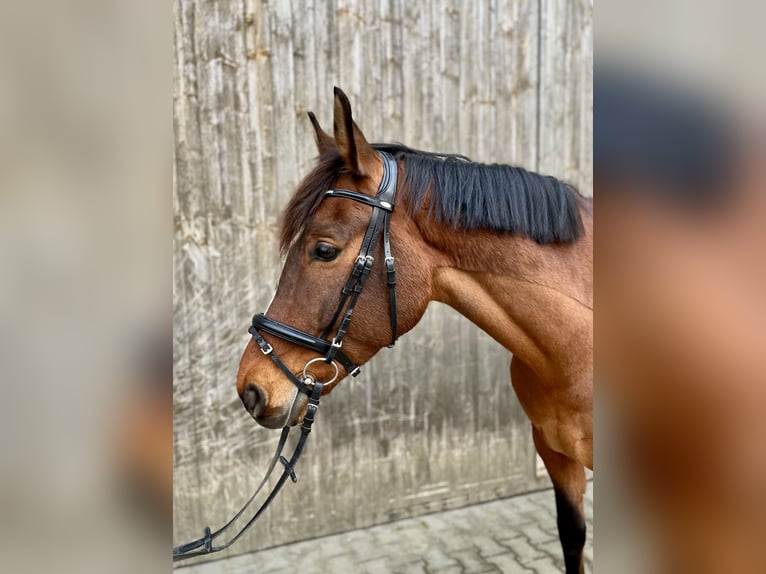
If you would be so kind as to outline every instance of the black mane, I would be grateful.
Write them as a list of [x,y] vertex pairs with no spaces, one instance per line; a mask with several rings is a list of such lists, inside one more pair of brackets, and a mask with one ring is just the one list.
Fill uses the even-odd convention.
[[[474,163],[462,155],[440,154],[415,150],[399,144],[372,144],[376,150],[388,152],[405,164],[404,176],[400,183],[403,192],[408,198],[408,210],[411,217],[426,206],[434,221],[459,230],[487,230],[525,235],[538,243],[572,243],[584,234],[578,204],[585,199],[571,186],[551,176],[546,176],[508,165]],[[343,168],[343,162],[336,150],[330,150],[320,157],[317,165],[300,184],[283,215],[281,241],[282,252],[285,253],[291,242],[301,231],[306,221],[313,217],[327,190],[331,188]]]
[[405,171],[401,184],[409,198],[408,209],[411,216],[426,206],[435,221],[456,229],[467,230],[486,230],[515,233],[529,237],[538,243],[572,243],[584,234],[578,206],[580,195],[572,186],[551,176],[546,176],[508,165],[475,163],[460,155],[439,154],[414,150],[402,145],[374,144],[374,149],[387,152],[404,161]]

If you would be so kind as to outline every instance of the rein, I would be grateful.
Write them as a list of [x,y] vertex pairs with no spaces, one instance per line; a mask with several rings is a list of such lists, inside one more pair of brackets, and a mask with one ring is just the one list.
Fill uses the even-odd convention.
[[[203,537],[188,543],[173,548],[173,558],[174,562],[224,550],[230,546],[244,534],[260,516],[273,500],[289,477],[294,482],[298,482],[294,468],[301,455],[315,417],[319,404],[323,383],[313,381],[313,390],[309,396],[309,400],[301,429],[301,435],[289,461],[281,455],[291,429],[288,425],[283,428],[277,448],[266,473],[254,493],[241,509],[225,525],[214,532],[209,527],[205,528]],[[231,527],[234,522],[245,512],[267,481],[276,465],[277,460],[284,465],[283,473],[266,499],[255,513],[236,535],[226,542],[218,546],[213,546],[213,541]]]
[[[389,290],[391,341],[388,347],[393,347],[397,338],[397,322],[395,262],[390,245],[390,216],[393,211],[397,180],[397,165],[395,159],[387,152],[378,152],[383,160],[384,173],[374,198],[355,191],[343,189],[332,189],[325,192],[325,196],[348,199],[373,207],[373,212],[352,271],[341,292],[341,300],[330,322],[319,338],[260,313],[254,316],[249,332],[261,350],[298,389],[274,454],[265,475],[248,501],[226,524],[214,532],[207,526],[201,538],[173,548],[173,562],[221,551],[227,548],[243,535],[269,506],[289,477],[294,482],[298,482],[294,469],[300,457],[314,421],[324,385],[334,382],[339,374],[336,361],[342,365],[348,375],[356,377],[361,369],[341,349],[354,309],[374,262],[373,254],[382,230],[387,285]],[[264,340],[261,331],[322,355],[307,362],[299,378],[282,361],[269,343]],[[231,527],[250,505],[269,479],[278,461],[284,466],[283,472],[264,502],[241,529],[229,540],[218,546],[213,546],[213,541]],[[281,455],[290,432],[289,419],[300,393],[308,396],[307,410],[301,426],[301,435],[289,460]],[[322,361],[335,366],[335,374],[330,381],[318,382],[306,372],[311,363]],[[340,323],[331,340],[327,337],[340,318]]]

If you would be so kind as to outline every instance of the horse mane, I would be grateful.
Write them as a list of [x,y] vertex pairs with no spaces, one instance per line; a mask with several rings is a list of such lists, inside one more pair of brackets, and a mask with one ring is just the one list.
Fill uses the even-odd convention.
[[[372,144],[374,149],[390,153],[405,164],[404,174],[400,182],[401,189],[408,197],[408,213],[412,217],[424,208],[428,209],[429,217],[440,224],[465,231],[486,230],[524,235],[540,244],[555,243],[572,243],[585,234],[578,205],[585,200],[573,186],[554,177],[542,175],[511,165],[474,163],[463,155],[425,152],[397,144]],[[319,157],[317,165],[300,184],[283,215],[281,239],[281,248],[283,255],[303,228],[305,222],[313,217],[327,190],[331,188],[344,167],[342,159],[336,150],[330,150]]]

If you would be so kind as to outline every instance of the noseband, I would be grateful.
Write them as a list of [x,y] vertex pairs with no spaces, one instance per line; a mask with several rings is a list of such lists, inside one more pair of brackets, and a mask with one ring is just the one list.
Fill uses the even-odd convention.
[[[384,173],[374,198],[355,191],[343,189],[332,189],[325,192],[325,197],[349,199],[373,208],[373,212],[352,271],[341,292],[341,298],[330,322],[319,337],[313,335],[261,314],[254,316],[249,332],[264,354],[268,356],[285,375],[303,394],[311,395],[311,389],[282,362],[271,345],[266,342],[260,332],[264,332],[322,355],[327,364],[337,360],[351,377],[356,377],[361,369],[341,349],[357,302],[374,263],[374,251],[382,229],[384,251],[390,307],[391,342],[388,347],[393,347],[397,337],[397,324],[395,263],[390,244],[390,216],[393,211],[397,180],[397,163],[390,154],[378,151],[383,161]],[[340,322],[331,340],[328,336],[340,318]]]
[[[301,435],[289,460],[281,455],[291,428],[287,419],[274,455],[263,478],[252,496],[230,521],[214,532],[207,526],[202,538],[173,548],[173,560],[177,561],[220,551],[226,549],[244,534],[271,503],[288,478],[297,482],[294,468],[301,454],[315,417],[324,385],[334,382],[338,376],[337,360],[350,376],[356,377],[361,369],[341,349],[354,309],[374,262],[373,254],[382,228],[384,255],[389,293],[391,330],[391,348],[395,344],[397,336],[397,314],[395,288],[395,270],[390,241],[390,216],[393,211],[397,180],[397,163],[389,153],[378,152],[383,160],[384,174],[374,198],[355,191],[343,189],[332,189],[325,192],[325,196],[348,199],[373,207],[373,213],[349,278],[342,290],[339,304],[330,322],[319,338],[260,313],[254,316],[249,332],[260,348],[297,388],[298,392],[308,395],[307,410],[301,426]],[[317,353],[322,356],[309,360],[304,366],[300,377],[296,376],[282,361],[272,347],[261,335],[261,331]],[[278,461],[285,469],[264,502],[239,532],[224,544],[213,546],[213,541],[230,527],[244,513],[268,480]],[[316,381],[307,371],[310,365],[321,360],[335,367],[335,375],[329,382]],[[327,338],[340,317],[340,322],[331,340]],[[289,419],[298,397],[297,393],[288,415]]]

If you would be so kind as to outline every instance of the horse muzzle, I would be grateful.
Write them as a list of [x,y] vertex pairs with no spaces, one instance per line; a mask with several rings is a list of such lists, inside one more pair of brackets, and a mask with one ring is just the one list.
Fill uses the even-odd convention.
[[269,396],[265,389],[249,381],[240,397],[245,408],[259,425],[271,429],[278,429],[287,426],[294,426],[300,423],[308,400],[308,396],[300,392],[296,388],[288,404],[282,405],[269,405]]

